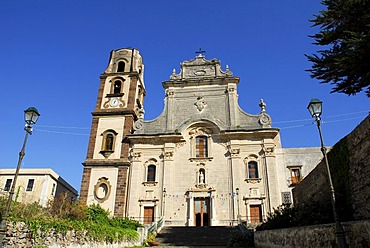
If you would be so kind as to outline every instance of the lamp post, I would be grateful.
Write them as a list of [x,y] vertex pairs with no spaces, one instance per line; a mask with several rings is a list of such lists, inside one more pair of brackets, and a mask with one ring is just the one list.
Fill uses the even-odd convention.
[[32,134],[32,125],[36,124],[37,121],[40,115],[37,109],[33,107],[30,107],[24,111],[24,117],[26,124],[24,129],[26,132],[22,148],[19,154],[19,158],[12,185],[10,189],[9,196],[6,207],[5,211],[2,215],[2,218],[0,226],[0,248],[3,247],[3,242],[6,235],[7,227],[6,223],[7,219],[10,209],[13,198],[15,188],[20,168],[23,158],[25,154],[25,150],[26,144],[28,137],[29,134]]
[[239,188],[236,188],[237,203],[237,208],[238,213],[237,215],[238,223],[239,225],[241,221],[240,220],[240,212],[239,197]]
[[331,199],[334,217],[335,223],[336,224],[335,229],[336,238],[338,247],[342,248],[346,248],[348,247],[345,236],[345,233],[338,216],[336,205],[335,192],[331,176],[330,169],[327,157],[327,150],[324,144],[321,128],[321,118],[320,118],[322,111],[322,103],[323,102],[318,99],[312,99],[307,107],[311,115],[315,119],[318,129],[320,137],[321,145],[321,150],[323,154],[327,170],[330,187],[331,193]]
[[165,212],[165,202],[166,192],[166,188],[163,188],[163,199],[162,214],[162,218],[164,216]]

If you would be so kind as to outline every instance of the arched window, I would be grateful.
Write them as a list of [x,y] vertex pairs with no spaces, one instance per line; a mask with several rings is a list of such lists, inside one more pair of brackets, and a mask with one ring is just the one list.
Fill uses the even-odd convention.
[[196,156],[197,158],[201,158],[208,157],[208,140],[206,136],[197,136],[196,139]]
[[113,130],[107,130],[101,135],[103,136],[102,143],[102,147],[100,152],[103,156],[107,158],[111,154],[114,152],[115,146],[115,140],[117,133]]
[[147,168],[147,182],[155,182],[156,174],[156,166],[154,165],[149,165]]
[[122,61],[121,60],[118,64],[117,68],[117,72],[124,72],[125,70],[125,63]]
[[115,81],[114,82],[113,94],[119,94],[121,93],[122,83],[121,81],[117,80]]
[[112,133],[108,133],[105,138],[105,145],[104,150],[107,151],[112,151],[113,149],[114,137]]
[[251,179],[255,179],[259,178],[258,173],[258,163],[255,161],[251,161],[249,162],[248,163],[248,178]]

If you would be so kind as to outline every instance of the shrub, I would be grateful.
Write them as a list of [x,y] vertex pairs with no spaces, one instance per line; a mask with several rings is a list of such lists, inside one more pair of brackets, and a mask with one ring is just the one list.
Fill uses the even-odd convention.
[[78,219],[85,219],[87,216],[87,206],[81,202],[79,201],[70,201],[69,198],[68,194],[64,193],[59,196],[49,203],[49,209],[51,214],[55,217],[59,218]]
[[[82,231],[86,231],[87,236],[92,240],[99,241],[104,241],[109,243],[117,241],[127,240],[135,240],[138,238],[137,227],[142,226],[137,222],[126,218],[110,217],[110,212],[97,205],[93,205],[88,207],[80,202],[71,202],[64,194],[62,196],[49,203],[48,208],[43,208],[35,202],[31,204],[13,203],[9,217],[10,220],[17,221],[22,221],[28,224],[33,234],[37,235],[39,229],[42,234],[51,230],[63,234],[70,230]],[[0,207],[2,213],[5,209],[7,198],[0,198]]]
[[289,205],[284,205],[274,208],[273,212],[268,215],[266,222],[257,227],[257,230],[264,230],[285,228],[302,226],[331,223],[334,222],[334,219],[330,201],[323,204],[313,201],[308,201],[303,204],[298,205],[293,207]]

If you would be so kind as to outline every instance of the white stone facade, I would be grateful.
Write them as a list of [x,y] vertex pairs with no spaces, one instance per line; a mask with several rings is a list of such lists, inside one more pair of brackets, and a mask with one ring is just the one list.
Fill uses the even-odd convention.
[[[237,222],[238,217],[250,223],[262,222],[273,208],[285,203],[291,202],[291,187],[312,169],[321,158],[320,149],[310,148],[295,151],[281,147],[279,129],[272,127],[271,117],[266,113],[266,105],[262,99],[259,104],[261,111],[256,115],[247,114],[239,107],[237,87],[240,78],[234,76],[227,66],[224,72],[218,59],[207,60],[199,54],[194,60],[182,62],[179,75],[174,70],[169,80],[162,83],[166,93],[164,111],[159,117],[150,121],[144,120],[143,115],[145,106],[135,105],[135,120],[131,133],[124,135],[122,129],[124,120],[120,121],[120,116],[100,116],[93,157],[89,161],[97,161],[109,163],[122,157],[116,151],[105,158],[101,154],[102,138],[97,136],[109,129],[113,130],[117,138],[114,146],[120,147],[121,136],[128,145],[128,151],[125,205],[124,216],[136,219],[144,223],[149,223],[163,217],[166,225],[187,226],[206,226],[229,225]],[[114,213],[115,191],[120,183],[113,174],[114,167],[101,164],[99,168],[92,166],[89,184],[89,192],[93,192],[92,186],[97,184],[99,178],[105,177],[110,185],[109,196],[99,203]],[[96,203],[97,197],[87,197],[87,204]],[[136,93],[135,98],[141,96]]]

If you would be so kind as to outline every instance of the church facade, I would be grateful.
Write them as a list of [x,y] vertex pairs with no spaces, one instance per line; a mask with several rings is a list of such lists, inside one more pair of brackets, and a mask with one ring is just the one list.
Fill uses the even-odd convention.
[[251,223],[261,223],[276,206],[291,203],[291,187],[300,181],[321,159],[320,148],[300,148],[290,149],[282,148],[279,129],[272,127],[271,117],[266,113],[266,104],[261,100],[259,104],[261,112],[255,115],[246,113],[238,106],[238,91],[239,77],[233,75],[227,65],[224,71],[217,59],[208,60],[200,53],[195,59],[181,63],[180,73],[173,71],[168,80],[162,83],[165,93],[165,105],[162,114],[154,120],[144,120],[144,99],[146,92],[143,78],[144,66],[139,50],[126,48],[112,51],[107,69],[100,77],[100,85],[96,106],[94,111],[87,155],[84,166],[80,197],[86,204],[99,204],[116,216],[123,216],[135,219],[144,224],[149,224],[163,217],[166,225],[183,226],[206,226],[229,225],[238,219]]

